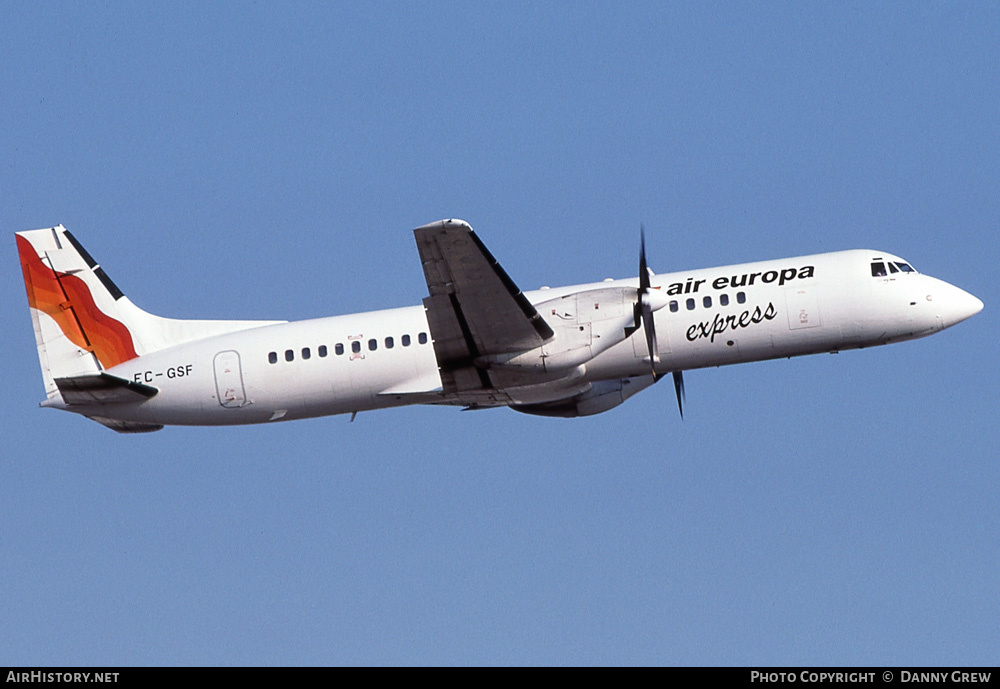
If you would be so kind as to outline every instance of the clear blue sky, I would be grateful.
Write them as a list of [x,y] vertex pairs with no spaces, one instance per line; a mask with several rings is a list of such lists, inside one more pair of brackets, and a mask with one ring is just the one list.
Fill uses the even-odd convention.
[[[997,664],[1000,641],[1000,533],[997,341],[1000,175],[1000,9],[996,3],[7,3],[0,6],[0,224],[7,236],[0,319],[6,333],[0,438],[0,664],[650,663],[655,664]],[[687,419],[679,421],[669,384],[649,390],[607,414],[580,420],[539,419],[510,412],[417,408],[237,429],[170,429],[146,436],[121,436],[79,417],[36,408],[43,392],[12,232],[65,223],[138,306],[172,317],[295,319],[419,303],[426,289],[410,229],[446,217],[466,218],[523,289],[635,274],[639,223],[645,223],[650,265],[660,272],[850,248],[888,250],[984,299],[986,310],[965,324],[925,340],[864,351],[689,372]]]

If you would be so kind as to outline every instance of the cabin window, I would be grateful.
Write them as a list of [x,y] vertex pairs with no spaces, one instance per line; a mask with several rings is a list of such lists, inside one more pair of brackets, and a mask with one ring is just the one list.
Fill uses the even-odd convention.
[[686,306],[687,310],[694,310],[696,305],[695,300],[692,298],[688,298],[686,301]]
[[289,349],[285,351],[285,359],[288,363],[294,360],[294,351],[290,349]]
[[310,348],[306,347],[301,350],[301,353],[302,359],[306,360],[310,359],[311,355],[311,353]]
[[268,355],[268,360],[270,364],[276,364],[278,360],[278,356],[276,352],[271,351]]
[[337,343],[335,346],[335,354],[339,356],[344,354],[344,345],[341,343]]
[[411,342],[411,340],[410,335],[406,334],[404,334],[401,338],[402,346],[406,347],[410,346]]
[[368,347],[370,351],[375,351],[377,348],[377,340],[375,339],[369,339],[368,343]]
[[720,305],[724,307],[729,305],[729,298],[728,294],[721,294],[719,298],[720,301]]
[[318,354],[321,358],[325,358],[328,354],[328,350],[326,345],[322,345],[318,347]]
[[740,304],[744,304],[746,301],[746,296],[745,292],[738,292],[737,295],[737,302]]
[[392,349],[394,346],[394,341],[393,337],[390,336],[385,338],[385,347],[388,349]]
[[703,306],[706,308],[711,308],[712,304],[712,300],[711,296],[705,296],[703,299]]
[[883,277],[887,275],[885,265],[883,262],[879,261],[880,262],[873,262],[871,265],[871,273],[873,277]]
[[427,343],[428,339],[427,334],[423,332],[422,332],[418,334],[418,342],[422,345]]
[[677,312],[679,309],[679,305],[677,301],[672,299],[669,303],[669,308],[671,312]]
[[353,353],[358,354],[356,353],[360,353],[361,349],[361,342],[356,340],[351,343],[351,348]]

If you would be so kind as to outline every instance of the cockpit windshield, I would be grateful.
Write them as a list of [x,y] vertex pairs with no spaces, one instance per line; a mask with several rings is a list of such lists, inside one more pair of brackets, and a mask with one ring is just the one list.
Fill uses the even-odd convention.
[[888,260],[884,260],[880,258],[875,258],[871,264],[871,273],[872,277],[886,277],[893,274],[902,273],[915,273],[916,271],[907,263],[902,261]]

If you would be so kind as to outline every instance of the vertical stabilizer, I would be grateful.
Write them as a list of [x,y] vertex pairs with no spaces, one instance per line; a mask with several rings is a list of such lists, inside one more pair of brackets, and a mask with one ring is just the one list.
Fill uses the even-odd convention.
[[96,374],[147,353],[209,336],[276,323],[283,321],[209,321],[168,319],[152,315],[135,307],[68,230],[60,225],[52,228],[18,232],[16,238],[47,396],[50,400],[60,394],[54,379]]
[[51,398],[58,393],[54,378],[100,372],[137,356],[134,339],[126,326],[114,317],[116,299],[123,295],[87,253],[81,250],[66,230],[59,226],[51,229],[18,233],[16,238],[47,396]]

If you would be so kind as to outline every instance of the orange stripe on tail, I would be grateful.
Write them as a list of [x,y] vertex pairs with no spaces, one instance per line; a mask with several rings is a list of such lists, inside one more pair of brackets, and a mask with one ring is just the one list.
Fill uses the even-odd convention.
[[124,324],[102,312],[98,307],[86,283],[77,276],[59,273],[44,264],[28,240],[18,235],[16,239],[30,307],[47,314],[52,317],[69,340],[85,351],[93,352],[102,366],[106,369],[137,357],[131,334]]

